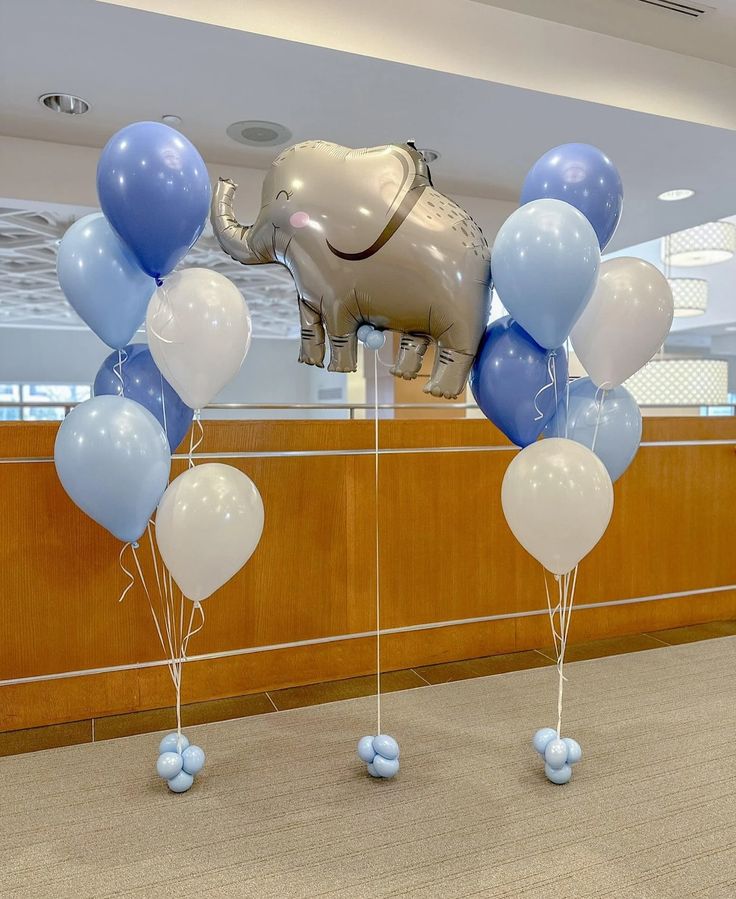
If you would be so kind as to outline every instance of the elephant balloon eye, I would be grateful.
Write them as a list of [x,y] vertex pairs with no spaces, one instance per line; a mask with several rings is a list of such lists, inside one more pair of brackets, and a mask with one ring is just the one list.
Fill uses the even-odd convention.
[[282,194],[284,195],[287,201],[291,199],[292,193],[282,189],[277,194],[275,199],[278,200]]

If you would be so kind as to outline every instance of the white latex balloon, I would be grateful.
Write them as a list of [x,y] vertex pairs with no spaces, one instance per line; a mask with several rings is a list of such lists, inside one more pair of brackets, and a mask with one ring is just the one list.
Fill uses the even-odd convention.
[[185,596],[195,602],[207,598],[239,571],[256,549],[263,530],[264,510],[261,497],[254,483],[244,474],[232,466],[218,463],[197,465],[177,477],[169,486],[159,504],[156,519],[156,538],[163,561]]
[[252,326],[248,308],[238,288],[226,277],[216,272],[201,268],[191,268],[173,273],[154,293],[149,303],[146,321],[149,347],[156,364],[164,376],[185,403],[198,410],[213,400],[215,396],[238,372],[250,345]]
[[613,509],[613,486],[605,466],[590,449],[569,439],[549,438],[531,444],[518,453],[507,469],[502,486],[502,506],[508,525],[521,545],[546,568],[554,574],[561,575],[571,571],[597,544],[607,528]]
[[620,385],[650,360],[660,348],[672,325],[674,306],[671,290],[666,278],[655,266],[643,260],[629,257],[609,259],[601,265],[598,283],[594,293],[572,331],[571,338],[574,352],[597,387],[612,388]]

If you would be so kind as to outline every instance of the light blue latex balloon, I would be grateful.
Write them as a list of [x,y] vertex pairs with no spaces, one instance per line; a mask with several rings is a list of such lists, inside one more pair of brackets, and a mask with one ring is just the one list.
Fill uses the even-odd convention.
[[568,749],[564,741],[556,737],[547,744],[544,753],[544,758],[547,765],[553,769],[559,769],[566,765]]
[[194,777],[183,770],[177,775],[166,783],[171,791],[177,793],[183,793],[190,789],[193,783]]
[[595,231],[583,214],[567,203],[554,199],[541,199],[524,205],[509,217],[498,232],[492,251],[492,269],[494,286],[509,314],[544,348],[551,349],[562,345],[582,313],[596,286],[600,261],[600,249]]
[[400,753],[399,744],[392,736],[382,734],[375,737],[372,742],[373,749],[377,755],[381,756],[385,759],[392,760],[398,758]]
[[575,740],[571,738],[566,737],[562,740],[568,746],[567,763],[571,765],[578,763],[582,757],[582,750],[579,743]]
[[205,753],[199,746],[191,745],[182,751],[183,769],[187,774],[195,775],[201,771],[205,763]]
[[372,763],[368,763],[367,766],[367,770],[370,775],[375,778],[380,778],[381,776],[376,769]]
[[380,755],[376,755],[373,761],[372,766],[379,776],[383,778],[389,779],[395,776],[399,770],[399,761],[397,758],[391,759],[387,759]]
[[155,282],[138,266],[132,253],[117,236],[101,212],[81,218],[67,230],[59,246],[57,258],[57,272],[60,285],[71,306],[96,335],[112,348],[121,349],[128,344],[145,317],[147,305],[155,287]]
[[371,334],[374,330],[373,326],[369,324],[364,324],[358,327],[357,336],[358,340],[364,343],[366,340],[369,334]]
[[548,727],[537,730],[534,735],[532,741],[534,749],[542,756],[544,753],[547,745],[551,740],[556,738],[557,734],[555,729]]
[[368,764],[372,763],[375,755],[375,751],[373,748],[373,736],[364,736],[359,741],[357,745],[357,753],[359,758],[364,762]]
[[552,783],[560,785],[568,783],[570,781],[572,774],[572,768],[566,764],[559,768],[553,768],[546,764],[545,765],[544,770],[546,778]]
[[123,542],[135,542],[143,533],[168,483],[171,457],[166,435],[157,420],[137,402],[120,397],[103,396],[93,398],[77,406],[62,422],[55,441],[54,458],[57,472],[62,485],[69,496],[86,514]]
[[[642,419],[640,410],[633,396],[622,386],[607,390],[604,395],[589,378],[582,378],[571,382],[569,392],[569,409],[567,413],[564,396],[554,417],[543,430],[546,437],[565,436],[592,449],[604,464],[614,483],[624,473],[631,463],[639,447],[642,431]],[[599,420],[597,398],[602,400]]]
[[365,346],[369,349],[376,351],[380,350],[383,346],[386,338],[384,332],[375,329],[366,335],[364,342]]
[[183,757],[174,751],[166,751],[161,754],[157,761],[156,767],[158,775],[165,780],[169,780],[179,774],[183,766]]
[[190,746],[190,741],[183,733],[179,739],[177,732],[172,732],[164,737],[159,744],[159,753],[162,754],[169,751],[181,753]]

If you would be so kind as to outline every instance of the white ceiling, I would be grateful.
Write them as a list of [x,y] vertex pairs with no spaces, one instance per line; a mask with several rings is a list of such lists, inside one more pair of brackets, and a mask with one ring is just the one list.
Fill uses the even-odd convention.
[[711,0],[705,5],[696,0],[683,0],[691,5],[708,9],[703,16],[696,18],[652,5],[641,0],[473,0],[476,2],[647,45],[732,66],[736,65],[736,0]]

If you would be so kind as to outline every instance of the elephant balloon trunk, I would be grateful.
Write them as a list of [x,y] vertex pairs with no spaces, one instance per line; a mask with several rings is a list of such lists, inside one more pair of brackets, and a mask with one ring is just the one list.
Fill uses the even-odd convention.
[[220,178],[217,185],[213,196],[211,210],[211,220],[214,233],[222,249],[234,260],[246,265],[255,264],[261,264],[272,260],[263,259],[250,245],[249,240],[251,226],[241,224],[236,219],[233,210],[233,197],[237,186],[232,180]]

